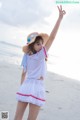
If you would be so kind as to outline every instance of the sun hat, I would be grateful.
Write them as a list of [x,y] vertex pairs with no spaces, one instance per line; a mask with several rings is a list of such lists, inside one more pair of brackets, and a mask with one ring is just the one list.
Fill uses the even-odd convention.
[[40,35],[36,32],[29,34],[27,38],[27,43],[28,45],[34,42],[36,37]]
[[42,37],[44,41],[43,45],[44,47],[47,41],[48,41],[49,35],[45,33],[31,32],[33,33],[30,33],[27,37],[27,44],[23,46],[22,50],[23,48],[23,52],[26,52],[28,47],[28,45],[29,45],[34,42],[37,36],[41,36]]

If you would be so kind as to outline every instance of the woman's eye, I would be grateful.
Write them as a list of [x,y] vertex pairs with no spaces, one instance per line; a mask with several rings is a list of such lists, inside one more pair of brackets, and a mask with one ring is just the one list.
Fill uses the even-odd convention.
[[37,45],[40,45],[38,42]]

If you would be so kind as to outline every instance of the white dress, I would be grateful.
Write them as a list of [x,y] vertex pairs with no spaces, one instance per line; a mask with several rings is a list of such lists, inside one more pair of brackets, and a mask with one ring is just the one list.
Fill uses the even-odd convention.
[[[24,71],[26,71],[26,75],[24,80],[20,87],[19,88],[18,92],[16,94],[16,99],[19,101],[31,103],[39,106],[43,106],[45,103],[45,89],[44,82],[45,76],[46,78],[46,63],[45,59],[47,55],[46,50],[43,46],[42,49],[38,52],[37,53],[32,55],[24,54],[23,59],[21,64],[23,67]],[[39,80],[40,77],[43,77],[44,79],[42,80]]]

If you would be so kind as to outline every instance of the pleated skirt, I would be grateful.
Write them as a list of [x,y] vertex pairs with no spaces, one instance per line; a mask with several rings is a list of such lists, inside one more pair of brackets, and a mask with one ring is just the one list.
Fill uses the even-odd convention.
[[31,103],[39,106],[43,106],[44,105],[46,100],[45,99],[45,93],[44,80],[32,79],[26,79],[28,80],[24,80],[24,81],[20,86],[16,94],[16,99],[19,101]]

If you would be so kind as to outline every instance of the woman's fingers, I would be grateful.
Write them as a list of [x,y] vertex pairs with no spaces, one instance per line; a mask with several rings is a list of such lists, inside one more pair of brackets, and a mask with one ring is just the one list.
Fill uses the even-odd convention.
[[66,13],[64,9],[63,12],[64,16]]
[[60,8],[58,5],[57,7],[59,11],[62,11],[62,6],[60,4]]
[[62,12],[62,5],[60,5],[60,9]]
[[65,10],[62,10],[62,5],[59,6],[61,7],[57,6],[57,7],[59,11],[59,12],[63,12]]
[[60,12],[60,9],[58,5],[57,7]]
[[65,10],[62,10],[62,5],[58,6],[57,7],[59,11],[59,16],[60,16],[64,17],[62,16],[66,14]]

